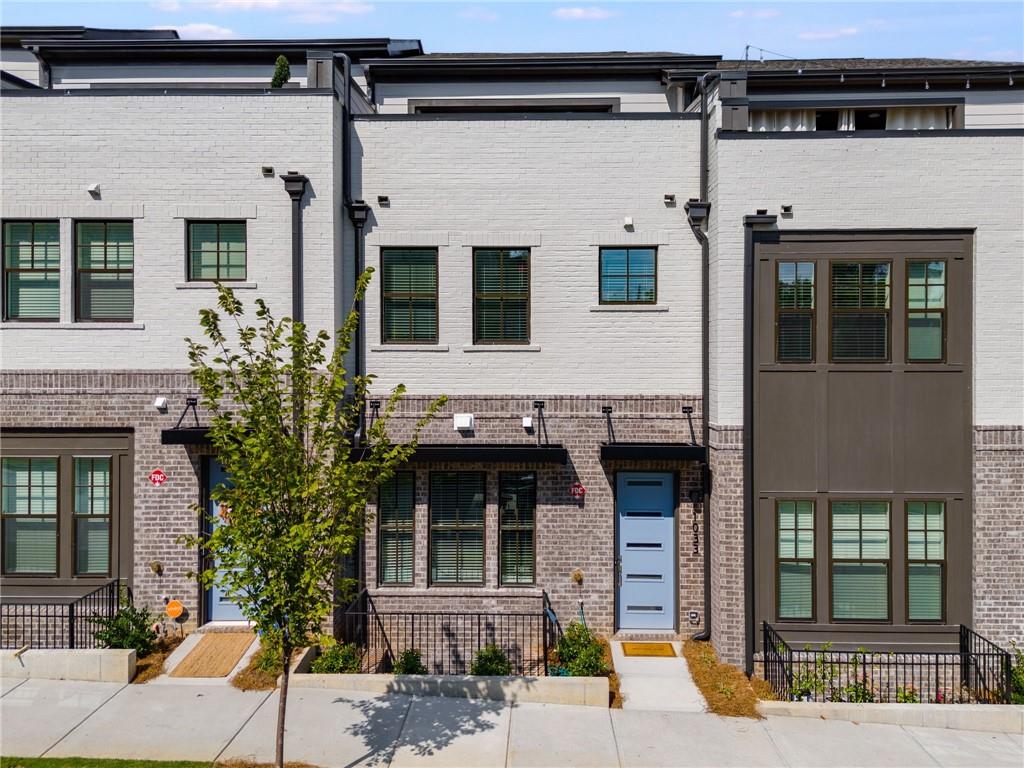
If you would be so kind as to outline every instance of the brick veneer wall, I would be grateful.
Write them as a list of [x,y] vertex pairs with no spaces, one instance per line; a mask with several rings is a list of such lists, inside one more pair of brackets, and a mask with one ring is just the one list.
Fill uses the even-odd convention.
[[[699,437],[699,398],[682,396],[628,397],[542,396],[451,396],[441,415],[421,434],[421,443],[536,443],[536,437],[522,430],[521,417],[533,413],[532,400],[544,399],[548,439],[569,449],[567,465],[528,466],[520,464],[488,465],[467,463],[416,465],[415,565],[413,586],[377,586],[376,531],[371,522],[366,549],[366,577],[380,610],[539,610],[542,590],[546,591],[562,624],[578,614],[578,599],[582,597],[588,624],[600,632],[611,632],[614,626],[615,587],[614,583],[615,523],[613,491],[615,470],[650,470],[677,471],[679,479],[678,519],[679,625],[682,633],[700,630],[703,620],[703,535],[701,515],[697,514],[700,554],[693,555],[693,507],[688,494],[700,486],[699,468],[695,462],[620,462],[601,464],[600,443],[607,440],[607,425],[600,406],[611,404],[617,441],[683,441],[691,438],[682,405],[695,406],[694,427]],[[482,587],[428,586],[428,484],[431,470],[486,470],[485,583]],[[538,483],[536,587],[498,586],[497,538],[498,528],[497,488],[499,471],[536,470]],[[406,396],[394,421],[393,435],[407,438],[413,421],[432,399],[428,396]],[[451,413],[474,412],[477,427],[472,437],[461,437],[452,428]],[[578,480],[588,489],[584,500],[576,503],[568,493],[569,486]],[[570,575],[578,567],[585,573],[581,593],[571,581]],[[698,611],[699,623],[689,624],[687,612]]]
[[744,598],[745,592],[743,534],[744,521],[742,428],[712,424],[710,428],[710,451],[709,460],[713,477],[711,508],[711,582],[712,642],[721,660],[728,663],[742,665],[745,647],[745,633]]
[[978,426],[974,433],[974,520],[973,603],[974,629],[1003,647],[1009,647],[1009,641],[1024,642],[1024,426]]

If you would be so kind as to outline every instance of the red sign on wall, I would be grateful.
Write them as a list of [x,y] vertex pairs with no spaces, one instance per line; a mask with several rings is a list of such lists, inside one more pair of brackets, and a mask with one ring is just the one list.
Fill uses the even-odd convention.
[[149,474],[148,478],[152,485],[159,487],[167,481],[168,477],[162,469],[156,468]]
[[572,498],[578,500],[583,498],[586,493],[585,487],[579,482],[575,482],[570,486],[569,491]]

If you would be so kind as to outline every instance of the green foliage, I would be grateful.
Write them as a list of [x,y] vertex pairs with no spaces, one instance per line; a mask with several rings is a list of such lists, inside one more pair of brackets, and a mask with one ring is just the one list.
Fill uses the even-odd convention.
[[874,695],[868,683],[861,681],[856,681],[846,685],[843,690],[843,700],[847,702],[856,703],[869,703],[874,702]]
[[908,685],[905,687],[901,686],[897,688],[896,697],[897,703],[920,703],[920,696],[916,688],[912,685]]
[[[835,685],[838,669],[836,665],[825,661],[825,656],[815,655],[808,661],[802,661],[794,667],[793,679],[790,689],[791,700],[800,700],[826,697],[834,698]],[[831,643],[825,643],[819,651],[826,653],[831,649]],[[804,652],[813,653],[809,645],[805,645]]]
[[321,648],[320,654],[312,663],[310,668],[311,672],[321,674],[350,674],[359,673],[361,669],[361,656],[359,648],[355,643],[347,643],[343,644],[335,643]]
[[403,651],[395,662],[393,670],[394,674],[415,675],[424,675],[429,673],[422,661],[422,655],[419,649],[410,648]]
[[96,640],[105,647],[117,649],[135,649],[138,659],[143,658],[151,653],[157,640],[157,636],[152,627],[156,617],[145,607],[136,607],[122,598],[123,602],[117,611],[110,617],[96,617],[95,621],[101,626],[95,633]]
[[252,665],[261,672],[276,676],[283,672],[283,660],[281,650],[281,640],[278,632],[268,632],[261,639],[261,644],[252,661]]
[[579,622],[571,621],[558,643],[557,650],[558,665],[568,676],[607,676],[610,670],[605,660],[604,648],[599,640],[586,626]]
[[288,60],[284,55],[279,55],[275,62],[275,68],[272,77],[270,86],[275,89],[282,88],[290,79],[291,74]]
[[1011,652],[1013,656],[1013,660],[1011,670],[1011,703],[1019,705],[1024,703],[1024,651],[1014,639],[1011,643]]
[[510,662],[503,650],[494,644],[489,644],[480,649],[477,653],[471,665],[471,675],[488,675],[507,676],[512,674],[512,667]]

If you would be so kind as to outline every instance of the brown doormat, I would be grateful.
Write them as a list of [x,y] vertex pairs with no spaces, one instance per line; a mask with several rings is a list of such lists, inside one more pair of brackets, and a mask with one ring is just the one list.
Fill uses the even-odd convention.
[[657,657],[676,657],[675,652],[671,644],[666,642],[623,642],[622,645],[624,656]]
[[205,678],[226,677],[241,659],[256,637],[251,632],[217,632],[204,634],[198,643],[188,654],[170,673],[170,677]]

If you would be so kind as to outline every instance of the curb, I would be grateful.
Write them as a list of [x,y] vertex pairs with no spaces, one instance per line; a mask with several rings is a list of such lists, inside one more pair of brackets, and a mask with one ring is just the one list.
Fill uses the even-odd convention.
[[966,730],[1018,734],[1024,734],[1024,705],[962,704],[944,704],[832,703],[761,701],[757,707],[763,716],[804,717],[831,720]]

